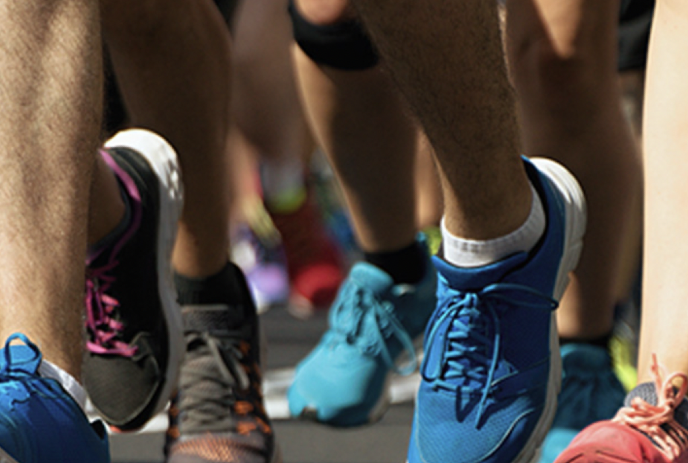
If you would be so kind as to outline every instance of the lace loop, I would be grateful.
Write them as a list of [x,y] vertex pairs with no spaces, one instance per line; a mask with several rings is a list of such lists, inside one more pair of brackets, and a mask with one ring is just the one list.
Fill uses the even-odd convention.
[[[405,376],[410,375],[418,367],[413,341],[407,331],[399,320],[394,314],[394,307],[391,302],[380,300],[371,290],[352,281],[348,281],[343,289],[343,294],[339,301],[344,301],[332,307],[332,323],[334,331],[339,335],[334,341],[339,342],[343,341],[350,345],[356,345],[366,353],[372,355],[380,353],[384,362],[392,371]],[[402,368],[397,366],[387,344],[387,340],[393,337],[397,339],[410,359]],[[365,323],[371,319],[373,323]]]
[[[652,359],[651,371],[654,378],[657,401],[657,405],[652,405],[638,397],[634,398],[631,402],[630,407],[625,407],[620,409],[613,421],[627,425],[647,435],[656,445],[663,454],[672,460],[678,457],[683,453],[688,451],[688,431],[675,420],[674,411],[680,404],[688,391],[688,376],[682,373],[674,373],[663,380],[664,375],[657,362],[656,355],[653,354]],[[673,383],[676,379],[680,380],[680,387],[676,388]]]
[[[233,419],[234,408],[237,402],[237,391],[247,391],[251,386],[251,381],[241,362],[244,357],[239,345],[242,334],[228,332],[218,336],[208,332],[191,332],[186,335],[187,346],[192,346],[187,353],[186,365],[180,386],[180,390],[183,403],[181,407],[185,415],[185,425],[191,430],[223,430],[237,425]],[[211,358],[212,368],[204,359]]]
[[432,328],[427,336],[425,354],[421,371],[422,378],[437,388],[456,391],[463,387],[457,380],[482,383],[482,391],[476,418],[476,424],[482,419],[502,355],[501,313],[505,305],[551,311],[558,306],[557,301],[527,286],[509,283],[496,283],[477,291],[455,291],[453,296],[445,300],[443,310],[438,318],[432,322]]

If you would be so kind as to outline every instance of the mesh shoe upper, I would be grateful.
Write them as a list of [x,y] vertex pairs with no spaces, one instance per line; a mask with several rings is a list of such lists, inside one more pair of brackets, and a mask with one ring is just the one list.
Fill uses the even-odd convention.
[[87,346],[83,376],[86,388],[95,407],[109,424],[122,430],[137,429],[164,407],[175,384],[181,353],[181,320],[171,279],[170,257],[181,205],[180,187],[174,153],[164,141],[150,132],[127,131],[125,137],[112,140],[143,148],[135,150],[126,146],[111,147],[100,154],[116,175],[131,209],[131,222],[125,231],[112,242],[88,252],[86,277],[86,312]]
[[[107,435],[101,422],[89,423],[82,410],[56,380],[40,377],[37,371],[42,359],[42,355],[37,346],[30,342],[24,335],[16,334],[9,338],[0,353],[0,461],[8,461],[3,454],[21,463],[71,463],[75,462],[106,463],[110,461]],[[14,339],[21,340],[24,345],[10,344]]]
[[[292,415],[308,417],[337,426],[356,426],[378,419],[388,403],[386,384],[389,373],[395,370],[407,374],[415,370],[415,353],[413,339],[420,335],[435,304],[436,277],[428,260],[426,276],[416,285],[395,285],[391,277],[378,268],[364,262],[356,264],[352,269],[329,313],[329,328],[313,351],[297,366],[295,378],[288,392],[289,405]],[[404,367],[396,367],[396,361],[404,351],[409,360]]]
[[187,351],[181,374],[178,397],[171,411],[172,425],[168,434],[172,438],[168,443],[168,461],[172,463],[197,462],[218,462],[267,463],[273,461],[275,454],[274,434],[265,410],[262,399],[257,316],[246,287],[245,292],[245,303],[240,305],[184,305],[183,314]]
[[568,273],[576,264],[580,249],[585,219],[582,192],[573,178],[559,166],[549,161],[537,161],[538,168],[547,174],[542,174],[528,162],[526,168],[532,183],[543,201],[548,221],[544,236],[530,253],[518,253],[490,265],[474,268],[456,268],[439,259],[434,260],[439,273],[438,304],[426,330],[425,355],[421,369],[422,379],[418,394],[408,457],[409,463],[531,461],[553,418],[560,375],[555,327],[552,322],[553,312],[565,287]]

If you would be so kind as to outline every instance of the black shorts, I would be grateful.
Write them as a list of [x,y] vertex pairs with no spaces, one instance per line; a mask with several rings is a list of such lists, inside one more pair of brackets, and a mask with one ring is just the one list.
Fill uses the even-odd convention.
[[644,68],[646,64],[649,35],[655,4],[655,0],[622,0],[621,4],[619,28],[619,40],[618,69],[621,71]]
[[239,0],[215,0],[215,2],[224,17],[226,22],[229,24],[232,22],[232,19],[238,3],[239,3]]

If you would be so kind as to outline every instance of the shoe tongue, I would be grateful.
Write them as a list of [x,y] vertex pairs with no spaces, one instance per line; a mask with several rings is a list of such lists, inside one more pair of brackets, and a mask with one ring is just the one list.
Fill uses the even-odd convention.
[[468,268],[458,267],[448,263],[442,259],[436,256],[433,257],[433,262],[441,277],[443,277],[452,289],[463,291],[480,289],[489,284],[500,282],[509,273],[528,259],[528,253],[524,252],[519,252],[497,262],[480,267]]
[[[42,355],[30,346],[24,345],[12,345],[0,350],[0,370],[4,371],[7,367],[11,373],[21,373],[31,375],[35,375],[42,360]],[[9,368],[8,362],[6,349],[9,349]]]
[[223,304],[208,304],[206,305],[187,305],[183,306],[182,311],[184,330],[186,332],[194,331],[199,332],[221,332],[238,329],[246,325],[246,307],[240,304],[230,306]]
[[390,275],[377,267],[366,262],[358,262],[351,270],[349,277],[350,281],[354,282],[360,286],[364,287],[377,295],[383,294],[389,291],[394,286],[394,282]]

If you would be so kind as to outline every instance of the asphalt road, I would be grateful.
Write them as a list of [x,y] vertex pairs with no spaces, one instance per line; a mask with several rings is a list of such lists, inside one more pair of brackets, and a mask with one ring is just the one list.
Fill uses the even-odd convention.
[[[284,463],[403,463],[405,459],[413,410],[412,400],[418,383],[418,377],[397,378],[393,381],[392,396],[394,404],[380,422],[360,428],[340,430],[308,422],[289,419],[284,395],[293,373],[293,367],[317,342],[326,325],[325,316],[306,321],[293,319],[284,309],[273,309],[260,317],[268,343],[267,366],[265,389],[267,409],[273,420]],[[167,417],[160,415],[139,433],[111,436],[112,463],[160,463],[164,461],[162,450]]]

